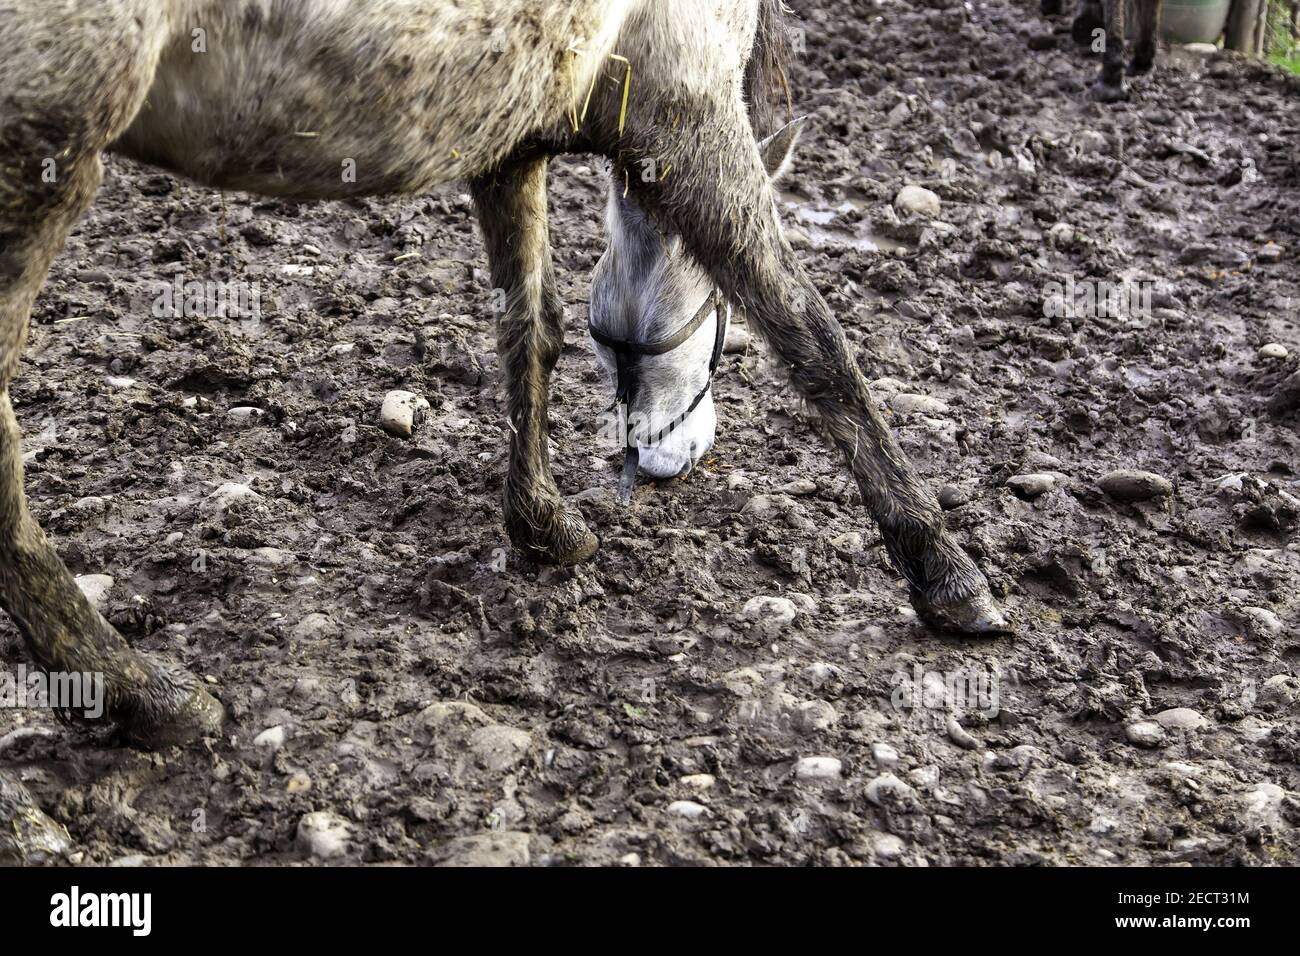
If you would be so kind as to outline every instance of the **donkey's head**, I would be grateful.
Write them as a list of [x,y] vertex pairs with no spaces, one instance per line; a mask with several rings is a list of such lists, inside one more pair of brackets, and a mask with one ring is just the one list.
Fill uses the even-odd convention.
[[[713,364],[720,352],[731,308],[718,300],[708,274],[685,248],[681,237],[652,222],[631,196],[624,196],[623,183],[612,183],[607,212],[609,243],[594,272],[590,308],[590,329],[597,359],[606,371],[617,398],[626,402],[628,432],[625,437],[641,472],[655,479],[685,475],[714,444],[717,420],[710,385]],[[759,144],[769,175],[775,180],[785,171],[804,121],[796,120]],[[635,476],[625,471],[625,486]]]

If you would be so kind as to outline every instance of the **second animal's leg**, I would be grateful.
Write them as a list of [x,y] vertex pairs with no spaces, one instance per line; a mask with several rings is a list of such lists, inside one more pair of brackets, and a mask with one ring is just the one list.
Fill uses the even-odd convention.
[[1097,38],[1104,35],[1104,20],[1101,0],[1083,0],[1079,12],[1072,23],[1071,33],[1074,40],[1078,45],[1091,47]]
[[546,158],[537,157],[509,161],[499,169],[473,181],[472,190],[488,254],[493,284],[503,297],[504,311],[499,320],[499,351],[506,382],[510,435],[509,467],[504,496],[505,523],[514,545],[529,555],[557,563],[575,563],[592,557],[599,544],[577,511],[565,505],[556,486],[549,462],[548,394],[550,378],[563,346],[563,307],[556,288],[547,223]]
[[1150,71],[1154,65],[1160,17],[1163,0],[1135,0],[1137,7],[1139,33],[1129,70],[1131,74],[1142,74]]
[[1103,53],[1103,64],[1100,76],[1089,89],[1092,98],[1105,103],[1114,102],[1124,99],[1127,95],[1124,84],[1125,66],[1125,0],[1105,0],[1105,45]]

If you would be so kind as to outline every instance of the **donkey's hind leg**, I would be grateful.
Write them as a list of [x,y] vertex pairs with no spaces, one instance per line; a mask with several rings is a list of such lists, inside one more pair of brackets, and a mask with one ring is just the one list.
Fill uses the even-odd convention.
[[543,156],[514,159],[471,183],[494,285],[504,296],[504,311],[499,320],[499,353],[506,380],[510,435],[509,467],[504,496],[505,522],[514,545],[531,556],[561,564],[581,562],[593,556],[599,544],[578,513],[564,504],[554,481],[549,461],[548,394],[550,377],[563,348],[563,307],[556,288],[548,231],[546,183],[547,160]]
[[116,722],[128,740],[146,746],[175,743],[217,730],[222,720],[221,706],[186,673],[163,666],[134,651],[89,603],[31,515],[24,495],[20,432],[7,389],[17,369],[32,306],[53,259],[76,221],[90,204],[103,174],[99,153],[130,121],[146,95],[161,45],[160,7],[142,0],[111,5],[71,4],[85,15],[67,22],[43,5],[0,5],[0,185],[0,606],[12,617],[38,665],[51,670],[103,676],[105,717]]
[[1163,0],[1135,0],[1137,8],[1138,34],[1133,56],[1128,71],[1131,75],[1140,75],[1149,72],[1154,66],[1160,17]]
[[671,175],[649,184],[629,178],[643,207],[680,233],[692,253],[728,297],[741,305],[788,367],[797,391],[819,412],[825,431],[844,455],[881,530],[888,553],[911,587],[915,608],[936,624],[972,633],[1002,632],[1009,628],[991,596],[983,574],[945,529],[943,515],[933,494],[922,485],[878,411],[841,328],[781,232],[776,198],[742,103],[691,102],[673,104],[694,120],[677,131],[660,126],[630,129],[620,151],[634,163],[648,156],[673,165]]

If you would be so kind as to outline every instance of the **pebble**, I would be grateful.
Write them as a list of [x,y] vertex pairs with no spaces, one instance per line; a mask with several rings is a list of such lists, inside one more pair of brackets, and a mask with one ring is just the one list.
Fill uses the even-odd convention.
[[246,485],[232,482],[222,484],[210,494],[204,506],[207,511],[223,511],[240,502],[261,500],[261,496]]
[[941,213],[941,202],[939,196],[931,190],[913,185],[903,186],[894,199],[895,208],[904,213],[911,213],[930,219],[936,219]]
[[383,430],[396,437],[405,438],[412,437],[417,426],[421,423],[431,407],[427,400],[411,392],[402,390],[394,390],[387,393],[383,401],[380,413],[380,425]]
[[1049,240],[1055,245],[1066,245],[1073,241],[1075,234],[1075,230],[1073,226],[1068,223],[1063,222],[1059,222],[1052,225],[1048,231]]
[[863,535],[859,532],[846,532],[846,533],[838,535],[830,540],[831,546],[842,553],[856,553],[861,551],[863,547]]
[[813,700],[801,703],[795,711],[794,720],[796,729],[803,734],[811,734],[831,727],[837,721],[837,715],[833,706],[824,700]]
[[1251,622],[1252,630],[1266,636],[1276,636],[1282,634],[1283,626],[1281,619],[1271,609],[1253,606],[1246,606],[1242,608],[1242,612]]
[[88,574],[75,577],[76,583],[91,605],[97,610],[103,612],[107,606],[107,597],[115,583],[114,579],[106,574]]
[[233,424],[239,427],[250,427],[257,424],[265,413],[263,409],[251,406],[241,406],[232,408],[227,411],[227,418]]
[[940,506],[945,510],[952,510],[967,504],[970,500],[970,493],[962,487],[954,485],[945,485],[940,488],[937,496]]
[[750,334],[744,325],[732,321],[728,326],[724,342],[724,353],[730,354],[743,353],[749,348],[751,340]]
[[804,478],[800,478],[784,484],[778,487],[776,491],[781,494],[793,496],[806,496],[815,494],[818,489],[817,483],[810,479]]
[[1154,721],[1143,720],[1130,723],[1125,729],[1127,739],[1136,746],[1148,748],[1155,748],[1164,744],[1165,734],[1163,727]]
[[886,743],[874,743],[871,749],[873,760],[878,768],[889,769],[898,765],[900,758],[896,748]]
[[1054,489],[1057,483],[1056,476],[1050,473],[1030,473],[1012,476],[1006,480],[1006,485],[1022,498],[1033,499]]
[[867,783],[864,793],[869,801],[877,805],[882,805],[891,800],[907,800],[914,796],[914,789],[893,774],[887,772],[879,775]]
[[761,494],[750,497],[742,507],[740,512],[758,517],[764,517],[776,513],[783,512],[796,506],[795,502],[790,496],[783,494]]
[[875,856],[883,860],[897,860],[903,853],[906,846],[905,842],[897,836],[892,834],[880,834],[874,839],[873,850]]
[[1261,347],[1258,351],[1258,357],[1262,360],[1283,360],[1287,358],[1289,353],[1286,347],[1278,343],[1270,343]]
[[947,735],[953,743],[965,749],[973,750],[978,748],[979,744],[978,740],[961,726],[954,716],[950,715],[947,721],[946,729]]
[[767,630],[774,630],[786,627],[794,621],[798,613],[796,605],[789,598],[769,596],[757,596],[747,601],[743,608],[743,617],[753,621],[761,628]]
[[1209,721],[1194,709],[1182,707],[1165,710],[1155,715],[1155,721],[1166,730],[1199,730],[1208,725]]
[[705,815],[708,811],[707,807],[693,801],[679,800],[669,804],[667,808],[668,813],[684,817],[693,820],[698,819]]
[[296,841],[300,849],[315,859],[326,860],[335,859],[346,854],[351,836],[351,825],[337,815],[324,811],[319,811],[306,814],[300,820],[297,828]]
[[137,384],[137,380],[133,378],[121,376],[109,376],[105,378],[106,384],[115,389],[127,389],[133,387]]
[[837,758],[825,756],[814,756],[799,759],[794,766],[794,775],[796,779],[802,780],[825,781],[835,781],[841,779],[842,769],[842,761]]
[[1111,497],[1119,501],[1130,502],[1137,502],[1159,497],[1166,497],[1173,493],[1172,485],[1167,479],[1150,472],[1135,470],[1121,469],[1109,473],[1103,477],[1099,483],[1102,490]]
[[287,740],[287,729],[282,725],[278,725],[263,731],[252,741],[255,747],[267,749],[274,751],[279,750]]
[[945,415],[950,411],[949,406],[943,401],[924,395],[909,393],[897,393],[890,398],[890,406],[897,413],[901,415],[919,414],[928,416]]
[[713,774],[704,773],[685,775],[680,780],[681,785],[690,789],[701,790],[707,790],[713,788],[716,783],[716,779]]

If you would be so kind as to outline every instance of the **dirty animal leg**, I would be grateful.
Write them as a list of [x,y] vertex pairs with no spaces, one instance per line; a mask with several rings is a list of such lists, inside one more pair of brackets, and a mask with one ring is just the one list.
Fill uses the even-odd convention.
[[147,747],[182,742],[218,730],[223,715],[220,705],[187,673],[158,664],[129,647],[115,629],[91,606],[31,515],[24,495],[20,432],[8,391],[25,337],[30,311],[50,265],[72,225],[88,207],[99,184],[102,171],[98,152],[46,142],[48,128],[33,126],[15,112],[0,112],[0,285],[0,606],[12,617],[38,665],[51,671],[103,674],[106,701],[105,716],[117,723],[129,741]]
[[1074,40],[1080,46],[1090,47],[1093,43],[1099,29],[1104,32],[1104,20],[1101,0],[1083,0],[1079,12],[1072,23],[1071,33]]
[[1100,76],[1090,88],[1090,96],[1099,102],[1110,103],[1125,99],[1127,95],[1124,84],[1125,62],[1125,0],[1105,0],[1105,46],[1103,54],[1103,64]]
[[671,174],[650,185],[630,179],[644,208],[681,234],[687,247],[728,297],[741,305],[788,367],[794,386],[819,413],[825,431],[846,458],[896,567],[911,584],[912,600],[918,611],[935,623],[977,634],[1007,629],[982,573],[946,530],[937,500],[921,483],[877,409],[840,326],[781,232],[775,195],[741,102],[674,104],[696,121],[676,132],[657,127],[629,131],[622,154],[633,161],[656,156],[662,169],[671,164]]
[[514,545],[529,555],[564,565],[590,559],[599,545],[577,511],[565,505],[556,486],[549,462],[548,394],[550,377],[563,348],[563,308],[556,287],[548,232],[546,182],[547,161],[543,156],[509,160],[503,167],[472,182],[472,191],[488,254],[494,287],[504,293],[504,309],[499,322],[499,352],[505,376],[510,427],[509,469],[505,490],[505,522]]
[[1155,57],[1158,31],[1163,0],[1135,0],[1138,11],[1137,15],[1139,32],[1132,61],[1128,72],[1132,75],[1140,75],[1148,72],[1153,68]]

